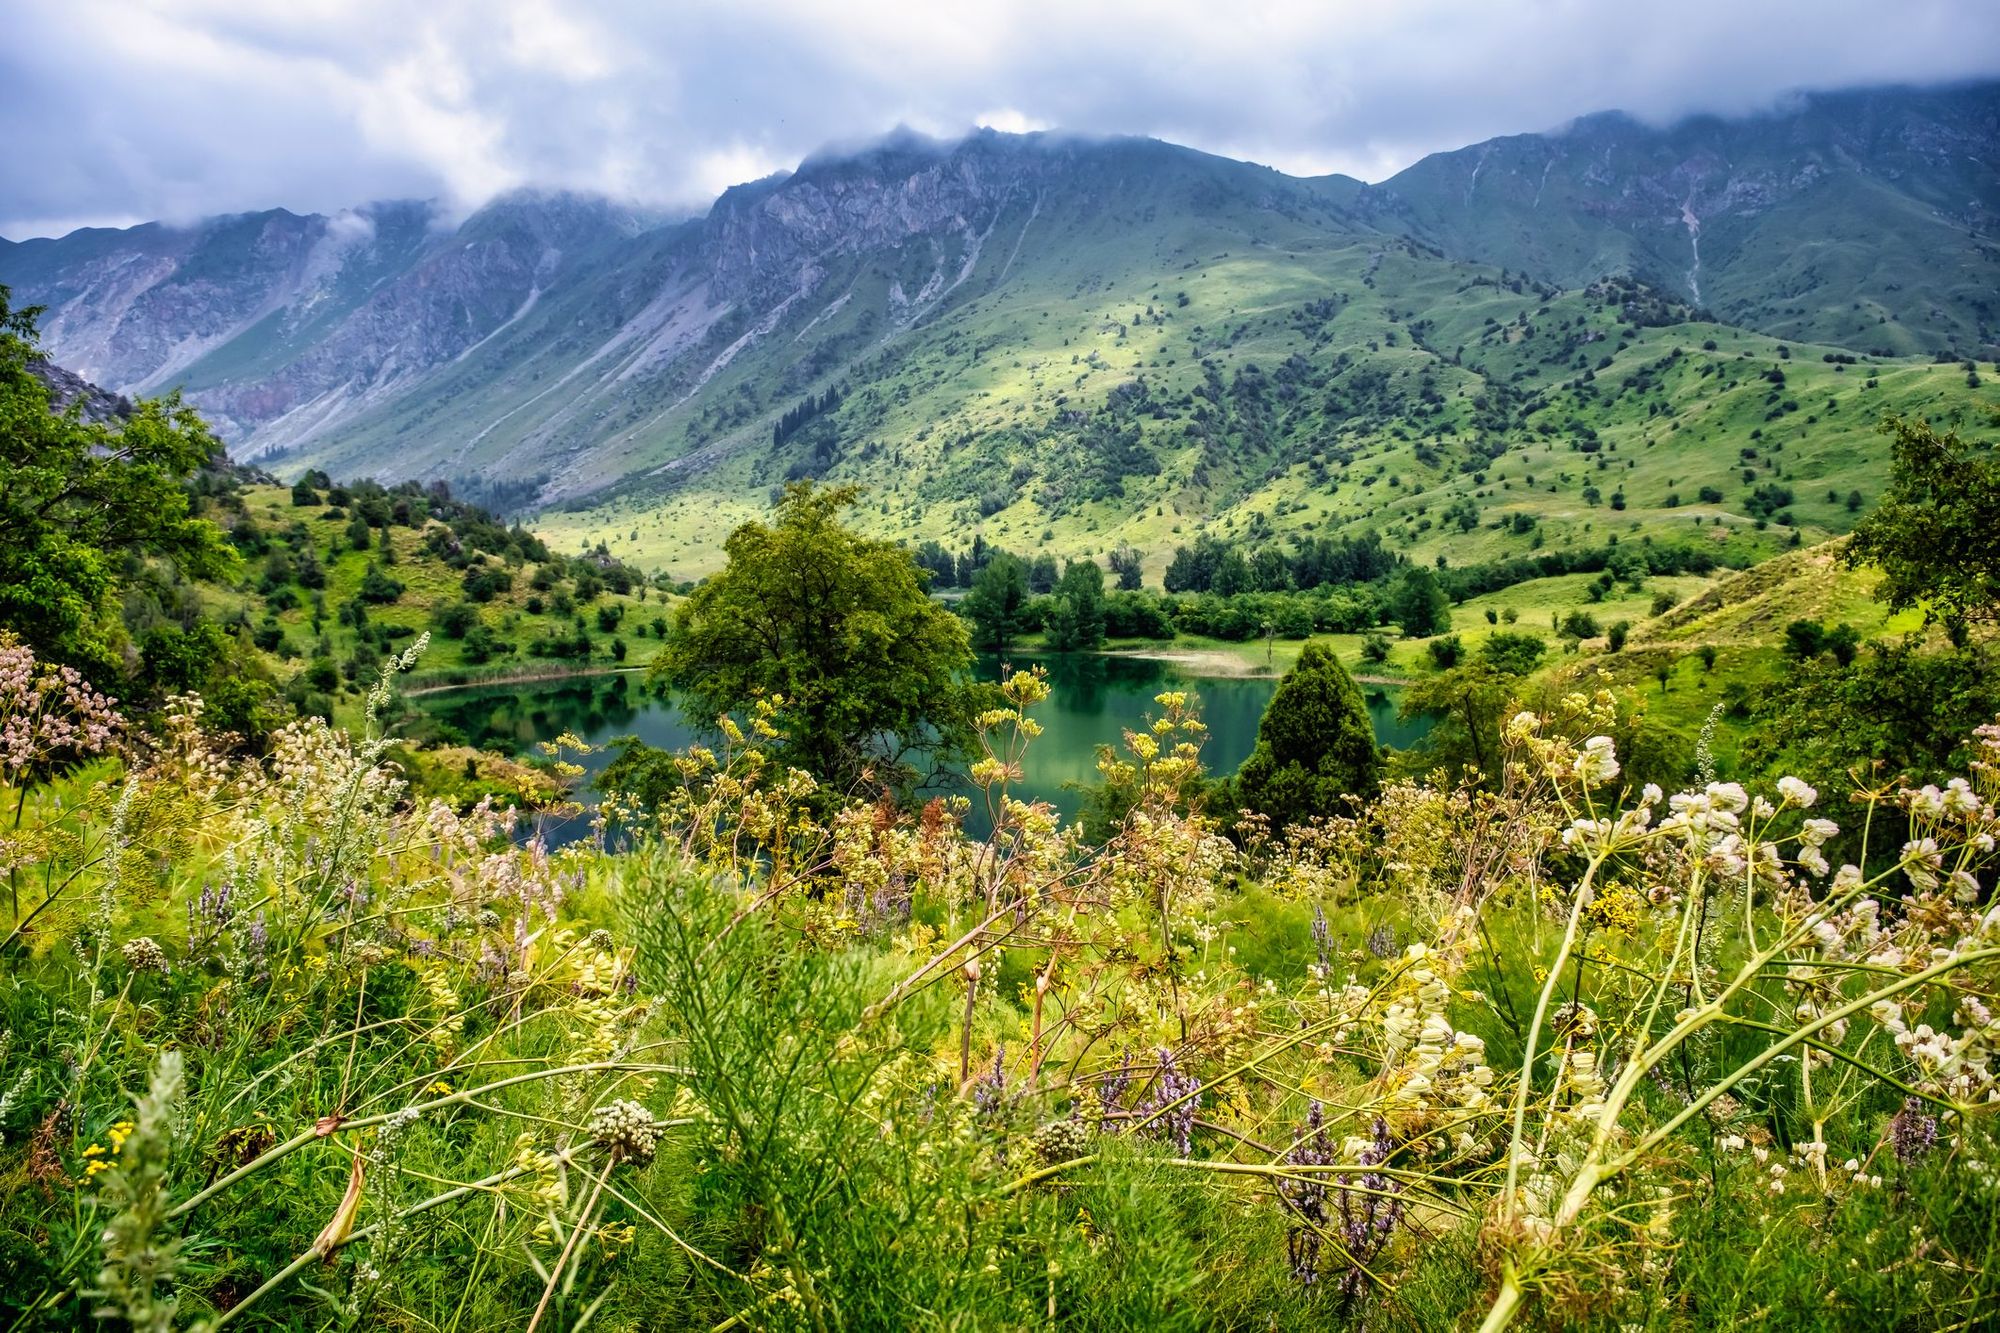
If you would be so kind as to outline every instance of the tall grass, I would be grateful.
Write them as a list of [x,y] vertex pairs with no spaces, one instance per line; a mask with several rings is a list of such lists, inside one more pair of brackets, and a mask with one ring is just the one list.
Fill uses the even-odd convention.
[[7,1326],[523,1328],[1240,1327],[1976,1327],[1999,1300],[2000,1176],[1991,1129],[2000,932],[1987,908],[1996,778],[1983,764],[1949,789],[1861,791],[1841,815],[1863,830],[1891,807],[1913,840],[1827,866],[1829,793],[1710,784],[1678,794],[1626,791],[1604,729],[1614,701],[1585,695],[1509,724],[1510,762],[1497,789],[1397,783],[1352,816],[1231,845],[1198,808],[1202,724],[1179,695],[1106,766],[1134,807],[1101,846],[1013,795],[1045,685],[1024,673],[983,723],[989,752],[971,775],[995,833],[967,838],[968,797],[916,810],[833,802],[768,760],[769,712],[678,759],[681,787],[657,809],[609,799],[601,817],[625,852],[516,845],[509,811],[456,811],[407,788],[382,737],[301,723],[260,762],[225,757],[187,700],[160,736],[129,737],[115,760],[52,745],[10,770],[8,977],[0,989],[0,1307]]

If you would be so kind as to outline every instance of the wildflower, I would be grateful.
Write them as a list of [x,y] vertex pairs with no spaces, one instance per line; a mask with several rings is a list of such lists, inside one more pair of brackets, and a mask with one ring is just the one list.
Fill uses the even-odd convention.
[[1616,777],[1622,769],[1615,755],[1615,744],[1609,736],[1597,735],[1585,741],[1573,764],[1572,773],[1585,786],[1600,785]]
[[1155,1084],[1153,1095],[1140,1109],[1160,1134],[1184,1157],[1191,1151],[1194,1122],[1201,1098],[1201,1080],[1178,1070],[1171,1050],[1163,1047],[1160,1051],[1160,1072]]
[[1816,789],[1796,777],[1787,775],[1780,778],[1777,784],[1777,790],[1785,802],[1803,809],[1810,808],[1815,804],[1818,794]]
[[1120,1109],[1122,1099],[1130,1084],[1132,1073],[1130,1050],[1124,1053],[1121,1065],[1107,1074],[1099,1089],[1100,1113],[1107,1116]]
[[1083,1123],[1073,1118],[1053,1121],[1039,1130],[1034,1139],[1035,1151],[1045,1163],[1055,1165],[1072,1161],[1089,1154],[1089,1134]]
[[156,972],[164,974],[168,971],[168,962],[165,952],[157,942],[150,937],[141,936],[122,945],[121,953],[128,967],[135,972]]
[[177,1051],[160,1054],[147,1093],[137,1099],[135,1121],[126,1124],[116,1140],[118,1162],[107,1173],[101,1201],[115,1212],[102,1234],[104,1261],[96,1280],[99,1317],[120,1317],[135,1330],[164,1333],[173,1327],[177,1301],[161,1289],[170,1286],[179,1264],[181,1241],[167,1237],[168,1164],[173,1118],[182,1090],[182,1059]]
[[[1325,1207],[1327,1185],[1317,1174],[1297,1177],[1281,1178],[1276,1189],[1282,1202],[1300,1217],[1301,1223],[1287,1230],[1287,1250],[1294,1279],[1308,1287],[1317,1281],[1322,1235],[1328,1220]],[[1318,1100],[1311,1101],[1304,1126],[1294,1129],[1293,1143],[1283,1162],[1295,1166],[1325,1166],[1335,1160],[1324,1126],[1323,1107]]]
[[992,1117],[998,1114],[1004,1103],[1006,1079],[1004,1065],[1005,1043],[998,1043],[995,1048],[992,1066],[989,1072],[975,1081],[973,1092],[974,1105],[982,1116]]
[[633,1100],[620,1100],[595,1108],[588,1121],[587,1130],[595,1141],[610,1150],[616,1158],[644,1163],[651,1160],[664,1133],[664,1129],[644,1106]]
[[[1338,1285],[1343,1305],[1351,1304],[1363,1289],[1366,1266],[1385,1246],[1402,1217],[1401,1184],[1396,1178],[1371,1169],[1356,1178],[1352,1187],[1344,1185],[1337,1191],[1341,1239],[1350,1262]],[[1387,1163],[1396,1146],[1385,1121],[1379,1116],[1373,1121],[1372,1136],[1357,1156],[1358,1164],[1369,1169]]]
[[1938,1129],[1937,1119],[1924,1111],[1922,1101],[1910,1096],[1890,1122],[1888,1136],[1890,1145],[1899,1161],[1908,1164],[1929,1152],[1936,1142]]

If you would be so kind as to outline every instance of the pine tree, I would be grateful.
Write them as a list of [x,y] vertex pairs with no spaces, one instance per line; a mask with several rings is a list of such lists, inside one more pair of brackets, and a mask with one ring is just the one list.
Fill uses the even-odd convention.
[[1237,805],[1264,814],[1275,829],[1352,809],[1347,796],[1371,796],[1378,787],[1380,764],[1372,723],[1359,690],[1329,648],[1313,641],[1305,646],[1294,668],[1282,679],[1261,720],[1256,745],[1235,779]]

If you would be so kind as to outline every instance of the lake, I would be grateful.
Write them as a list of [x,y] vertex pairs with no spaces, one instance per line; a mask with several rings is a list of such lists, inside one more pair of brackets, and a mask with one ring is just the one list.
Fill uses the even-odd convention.
[[[1260,718],[1275,688],[1277,675],[1210,676],[1179,663],[1124,655],[1015,658],[1015,666],[1041,665],[1048,670],[1051,696],[1030,712],[1045,729],[1029,750],[1019,796],[1048,801],[1070,817],[1081,807],[1074,785],[1096,781],[1096,748],[1101,744],[1120,745],[1125,729],[1141,730],[1158,710],[1154,697],[1167,690],[1184,690],[1195,696],[1210,733],[1202,755],[1210,772],[1233,772],[1252,751]],[[568,731],[597,748],[627,733],[660,749],[679,750],[701,738],[673,704],[646,691],[637,672],[534,683],[468,687],[419,696],[410,702],[463,736],[467,743],[510,754],[533,756],[536,744]],[[1403,722],[1396,718],[1398,686],[1362,685],[1378,742],[1407,748],[1429,729],[1423,721]],[[579,759],[593,779],[614,755],[601,748]],[[998,679],[999,661],[982,658],[978,668],[983,679]]]

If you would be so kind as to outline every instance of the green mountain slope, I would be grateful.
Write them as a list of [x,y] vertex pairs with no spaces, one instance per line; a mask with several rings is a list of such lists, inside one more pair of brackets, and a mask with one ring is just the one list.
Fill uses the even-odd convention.
[[[1375,526],[1412,553],[1467,562],[1550,544],[1696,530],[1746,559],[1791,539],[1841,531],[1881,476],[1873,425],[1885,411],[1959,414],[1989,396],[1975,365],[1936,354],[1982,348],[1994,276],[1993,88],[1812,98],[1782,115],[1652,130],[1620,117],[1594,117],[1561,136],[1521,136],[1429,159],[1382,186],[1295,177],[1153,141],[983,132],[950,144],[907,133],[727,192],[704,217],[671,223],[572,195],[512,195],[455,225],[419,209],[422,225],[274,217],[216,222],[144,266],[102,233],[0,250],[0,278],[53,301],[51,347],[66,360],[63,327],[126,356],[110,385],[183,383],[243,455],[283,471],[456,480],[467,493],[507,499],[555,536],[687,575],[712,566],[721,537],[793,476],[856,480],[871,489],[862,521],[901,537],[1086,552],[1132,541],[1157,568],[1199,529],[1249,540]],[[1699,273],[1683,206],[1702,229]]]
[[1985,84],[1940,90],[1889,89],[1809,96],[1776,113],[1737,120],[1703,117],[1656,129],[1616,113],[1584,118],[1560,133],[1512,136],[1429,157],[1359,197],[1363,212],[1461,256],[1521,269],[1562,285],[1579,285],[1609,272],[1631,274],[1667,288],[1727,320],[1773,334],[1887,354],[1989,351],[2000,337],[2000,309],[1992,296],[2000,236],[2000,90]]

